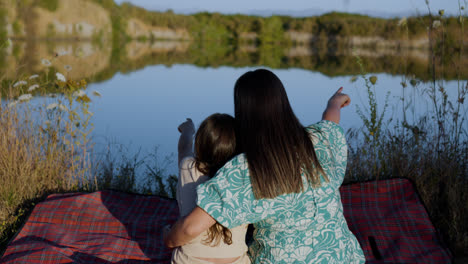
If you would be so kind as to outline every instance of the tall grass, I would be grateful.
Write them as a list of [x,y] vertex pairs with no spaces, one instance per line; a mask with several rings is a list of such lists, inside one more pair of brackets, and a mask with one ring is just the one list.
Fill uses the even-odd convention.
[[[350,143],[350,148],[346,178],[346,183],[401,177],[410,179],[414,182],[434,224],[454,254],[465,254],[464,250],[468,247],[468,193],[468,138],[466,127],[457,129],[453,128],[466,123],[460,118],[458,122],[446,113],[444,119],[439,121],[433,116],[448,110],[439,108],[411,123],[406,120],[397,120],[388,126],[382,124],[378,126],[366,125],[361,129],[348,131],[348,139]],[[380,112],[376,110],[362,115],[365,124],[375,124],[375,117],[384,114],[381,108]],[[375,104],[374,98],[369,96],[369,104]],[[464,86],[464,93],[468,92],[468,86]],[[436,101],[440,108],[443,102]]]
[[[459,78],[457,82],[456,96],[449,97],[444,81],[437,81],[444,78],[444,56],[448,48],[445,43],[443,11],[440,11],[428,28],[428,34],[431,44],[431,63],[429,70],[433,80],[429,82],[422,82],[408,75],[401,82],[403,93],[400,117],[390,122],[381,122],[386,112],[386,103],[379,108],[375,96],[376,77],[367,75],[364,70],[362,76],[368,93],[366,111],[358,111],[364,125],[361,129],[347,131],[350,145],[346,182],[352,182],[399,177],[409,178],[414,182],[424,204],[436,228],[455,256],[465,255],[468,247],[468,171],[468,150],[467,109],[464,101],[468,95],[468,81]],[[428,111],[421,116],[416,116],[408,110],[410,105],[416,103],[405,96],[410,92],[417,93],[415,97],[428,102]],[[459,60],[451,56],[450,70],[460,74]],[[461,39],[456,52],[461,57],[465,40]],[[460,15],[459,26],[463,34],[463,16]]]
[[[89,141],[89,133],[91,132],[89,107],[90,99],[84,91],[87,85],[85,80],[78,81],[68,80],[60,73],[49,67],[50,61],[44,59],[45,69],[41,74],[29,76],[23,76],[14,82],[1,80],[7,87],[0,96],[3,100],[0,104],[0,177],[1,181],[0,190],[0,248],[4,248],[7,242],[18,229],[25,217],[36,203],[48,194],[56,192],[83,191],[96,189],[96,180],[90,172],[91,164],[89,153],[92,146]],[[49,90],[61,90],[61,94],[45,95]],[[44,96],[33,100],[33,94]]]
[[111,189],[120,191],[162,196],[172,198],[176,198],[176,192],[177,176],[168,174],[167,169],[174,160],[173,154],[161,158],[158,151],[158,147],[154,147],[151,152],[145,153],[139,149],[133,153],[127,146],[114,142],[108,142],[105,153],[99,153],[95,156],[96,172],[99,189]]

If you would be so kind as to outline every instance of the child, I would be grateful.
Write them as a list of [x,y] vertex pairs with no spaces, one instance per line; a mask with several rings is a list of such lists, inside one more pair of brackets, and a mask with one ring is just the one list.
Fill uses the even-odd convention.
[[[181,218],[191,212],[196,206],[196,187],[200,184],[207,181],[228,161],[237,154],[235,120],[231,115],[217,113],[210,116],[203,121],[196,134],[195,141],[195,155],[193,155],[192,148],[193,135],[195,130],[192,120],[188,119],[177,128],[181,134],[178,143],[179,176],[177,190],[177,199]],[[230,230],[216,223],[209,229],[198,236],[189,243],[174,250],[172,257],[172,263],[221,263],[225,264],[230,263],[250,263],[247,253],[247,247],[245,241],[247,225],[243,225]]]

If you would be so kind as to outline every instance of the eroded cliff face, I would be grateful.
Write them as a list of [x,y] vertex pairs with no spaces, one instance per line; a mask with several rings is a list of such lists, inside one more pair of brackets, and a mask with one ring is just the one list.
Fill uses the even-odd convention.
[[39,38],[74,38],[89,39],[95,37],[110,39],[112,31],[112,24],[109,12],[97,4],[84,0],[59,0],[58,9],[52,12],[48,10],[38,7],[34,8],[35,16],[35,30],[34,34]]
[[[25,2],[19,5],[17,0],[0,0],[0,5],[6,12],[6,29],[8,37],[12,38],[45,39],[78,39],[82,40],[91,39],[111,39],[112,35],[112,22],[110,12],[96,3],[85,0],[58,0],[57,8],[53,11],[51,11],[33,4]],[[136,18],[130,18],[126,23],[125,34],[132,38],[138,38],[143,37],[156,39],[173,40],[190,40],[190,33],[185,29],[173,29],[162,27],[148,25]],[[27,8],[27,6],[32,6],[32,8]]]
[[6,19],[6,29],[8,37],[13,38],[42,39],[63,39],[67,38],[82,39],[90,39],[94,37],[104,38],[105,39],[110,38],[112,31],[112,27],[111,18],[109,12],[97,4],[84,0],[59,0],[55,11],[50,11],[27,2],[21,3],[14,0],[1,0],[3,9],[5,9],[7,14]]
[[149,42],[143,42],[133,41],[125,45],[126,58],[130,60],[137,60],[149,55],[154,54],[177,53],[182,53],[180,54],[186,53],[189,47],[190,43],[185,41],[170,41],[167,40],[163,41],[156,41],[151,43]]
[[19,15],[17,8],[17,1],[13,0],[1,0],[0,3],[0,8],[5,10],[6,11],[5,22],[6,31],[8,36],[23,35],[25,35],[24,24],[24,23]]
[[127,25],[126,32],[128,36],[135,39],[143,37],[148,38],[163,40],[190,40],[190,35],[186,29],[171,29],[163,27],[152,26],[146,24],[140,20],[135,18],[132,18],[127,21]]
[[[427,36],[423,36],[409,40],[387,39],[378,36],[374,37],[357,36],[345,37],[345,38],[338,36],[334,37],[334,39],[347,44],[345,45],[349,47],[367,47],[372,46],[378,49],[400,48],[423,49],[427,49],[429,46],[429,40]],[[306,32],[288,31],[285,33],[289,39],[295,43],[302,44],[307,44],[314,43],[320,40],[320,37],[311,33]]]

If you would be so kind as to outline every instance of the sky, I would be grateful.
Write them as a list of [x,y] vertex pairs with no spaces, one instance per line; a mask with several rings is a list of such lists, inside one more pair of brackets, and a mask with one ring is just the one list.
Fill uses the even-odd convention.
[[[177,13],[193,13],[201,11],[216,12],[227,14],[237,13],[263,15],[280,14],[297,16],[318,15],[329,12],[334,11],[365,14],[380,17],[401,17],[419,14],[424,14],[428,12],[426,0],[228,0],[230,1],[222,0],[116,0],[117,3],[128,2],[133,4],[151,10],[164,11],[171,9]],[[446,14],[458,15],[459,5],[468,7],[468,0],[428,0],[432,13],[436,14],[440,9],[444,9]]]

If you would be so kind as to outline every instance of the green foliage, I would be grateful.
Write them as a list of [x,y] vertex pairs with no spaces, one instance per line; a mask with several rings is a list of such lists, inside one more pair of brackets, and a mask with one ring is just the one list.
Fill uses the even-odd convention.
[[141,42],[145,42],[149,40],[148,36],[146,36],[142,35],[144,36],[139,36],[137,39],[137,41]]
[[228,20],[224,19],[222,15],[218,13],[199,13],[194,15],[196,22],[190,26],[190,31],[197,41],[202,42],[212,41],[219,42],[228,43],[228,41],[234,38],[234,34],[229,29]]
[[190,50],[198,55],[189,60],[194,64],[203,67],[217,67],[223,65],[222,62],[216,59],[230,57],[232,58],[233,46],[227,45],[221,45],[217,42],[211,41],[199,41],[196,46],[191,46]]
[[106,159],[102,162],[100,162],[98,177],[98,185],[100,189],[112,189],[129,192],[133,192],[137,191],[136,182],[136,174],[138,169],[143,163],[139,157],[139,152],[131,156],[127,156],[128,150],[123,148],[121,145],[119,150],[118,150],[118,154],[120,154],[120,158],[118,160],[115,156],[117,153],[112,153],[109,147],[106,155]]
[[373,156],[369,160],[369,169],[371,174],[378,179],[382,174],[382,167],[385,163],[384,153],[381,149],[383,127],[382,124],[388,104],[388,100],[390,93],[387,93],[383,108],[379,112],[375,89],[375,85],[378,77],[374,76],[367,78],[365,69],[359,57],[357,57],[357,62],[361,68],[361,76],[365,83],[368,97],[368,105],[365,109],[366,113],[357,105],[357,112],[363,123],[363,134],[366,144],[372,152]]
[[39,6],[48,10],[52,12],[57,10],[59,5],[59,0],[38,0],[37,2],[38,6]]
[[173,28],[173,29],[180,28],[188,28],[195,22],[192,16],[190,16],[175,14],[173,11],[169,10],[165,12],[147,11],[146,9],[139,7],[133,5],[129,3],[123,3],[120,7],[121,14],[128,18],[137,18],[141,20],[147,24],[153,26]]
[[0,39],[3,39],[7,37],[7,31],[6,27],[7,23],[7,14],[8,14],[6,9],[0,5]]
[[128,154],[132,152],[126,147],[120,144],[109,144],[107,153],[105,155],[104,160],[100,161],[96,171],[98,175],[97,180],[99,189],[111,189],[128,192],[157,195],[170,198],[175,198],[176,194],[177,176],[167,174],[166,169],[173,161],[173,156],[167,156],[161,161],[159,156],[157,147],[154,148],[152,152],[144,156],[140,150],[133,154]]
[[20,35],[22,32],[22,28],[21,23],[17,20],[15,20],[12,25],[12,28],[15,35]]
[[12,55],[18,60],[19,60],[22,54],[21,55],[22,50],[21,50],[19,45],[13,45]]
[[282,67],[283,63],[283,47],[269,43],[268,42],[259,46],[259,59],[258,64],[273,68],[278,68]]
[[47,38],[52,38],[56,36],[56,33],[54,24],[50,23],[47,26],[46,34]]
[[6,10],[0,7],[0,69],[4,67],[6,62],[6,50],[10,44],[11,40],[7,40],[6,21],[6,17],[7,13]]
[[265,44],[271,44],[280,42],[284,40],[284,37],[283,24],[280,18],[276,16],[266,18],[262,21],[261,26],[259,37],[260,43]]

